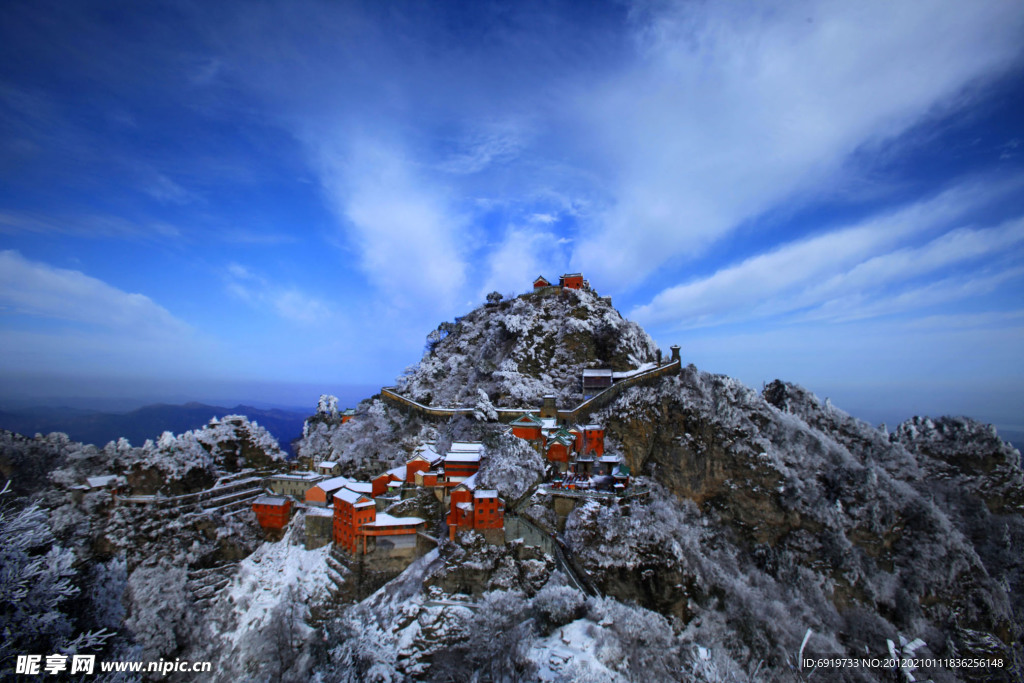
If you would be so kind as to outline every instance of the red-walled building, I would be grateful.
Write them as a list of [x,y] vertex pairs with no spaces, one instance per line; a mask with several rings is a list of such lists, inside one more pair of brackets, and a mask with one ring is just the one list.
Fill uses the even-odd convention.
[[559,281],[559,285],[564,288],[573,289],[583,289],[584,281],[582,273],[575,273],[573,274],[565,274],[560,277]]
[[512,431],[513,435],[519,438],[531,441],[541,438],[541,432],[543,424],[538,418],[531,414],[527,413],[518,418],[511,423]]
[[451,491],[450,510],[447,520],[450,540],[454,540],[459,530],[495,530],[502,529],[504,525],[504,504],[495,490],[475,490],[475,477],[457,485]]
[[289,522],[292,505],[292,501],[289,497],[279,496],[262,495],[253,502],[252,508],[261,527],[265,529],[283,529]]
[[473,492],[473,504],[474,510],[473,529],[503,529],[504,502],[498,497],[496,490],[479,490]]
[[444,480],[447,485],[453,486],[471,477],[479,470],[483,445],[475,442],[453,442],[448,453],[444,456]]
[[580,452],[600,456],[604,454],[604,439],[605,435],[603,426],[592,424],[583,427],[583,447]]
[[542,276],[540,276],[534,280],[533,284],[533,288],[536,289],[551,286],[551,283],[547,279]]
[[473,481],[467,481],[459,484],[452,488],[450,496],[450,511],[447,517],[450,539],[454,540],[456,532],[459,528],[471,527],[472,521]]
[[567,430],[573,441],[573,447],[576,452],[582,452],[584,440],[583,439],[583,429],[577,425],[574,425]]
[[371,480],[371,496],[375,498],[387,492],[389,486],[393,484],[400,484],[405,482],[407,477],[407,466],[399,466],[388,471]]
[[330,507],[333,496],[337,491],[353,483],[353,480],[343,476],[338,476],[329,479],[323,480],[308,489],[305,494],[305,500],[307,504],[322,507]]
[[441,463],[442,457],[434,449],[434,443],[425,443],[419,447],[406,464],[406,483],[412,484],[416,483],[416,474],[422,472],[426,472],[433,469]]
[[573,438],[566,432],[560,429],[560,432],[549,438],[546,445],[546,456],[549,461],[560,463],[568,463],[570,454],[573,448]]
[[361,531],[363,525],[374,521],[376,517],[376,505],[369,496],[346,489],[342,489],[333,496],[334,508],[333,541],[353,554],[366,551],[366,543]]

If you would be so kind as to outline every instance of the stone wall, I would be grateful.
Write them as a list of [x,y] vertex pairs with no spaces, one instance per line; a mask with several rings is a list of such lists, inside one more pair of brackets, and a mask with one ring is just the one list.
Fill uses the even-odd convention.
[[[681,363],[678,359],[648,371],[620,380],[605,390],[572,409],[566,410],[558,410],[558,419],[568,423],[579,422],[610,403],[623,391],[631,386],[649,385],[658,381],[663,376],[680,373]],[[437,408],[425,405],[397,393],[389,388],[382,388],[380,397],[389,403],[404,410],[428,418],[447,420],[458,415],[471,415],[475,409],[466,407],[454,408]],[[497,408],[498,420],[504,423],[510,422],[525,414],[538,412],[537,408]]]
[[304,521],[305,529],[305,546],[307,550],[318,548],[332,542],[333,524],[333,516],[306,513]]

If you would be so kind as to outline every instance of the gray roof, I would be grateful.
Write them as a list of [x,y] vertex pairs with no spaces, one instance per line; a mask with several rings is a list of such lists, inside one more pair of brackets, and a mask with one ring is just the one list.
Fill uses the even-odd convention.
[[279,506],[283,505],[291,499],[281,496],[262,495],[254,500],[252,504],[269,505]]

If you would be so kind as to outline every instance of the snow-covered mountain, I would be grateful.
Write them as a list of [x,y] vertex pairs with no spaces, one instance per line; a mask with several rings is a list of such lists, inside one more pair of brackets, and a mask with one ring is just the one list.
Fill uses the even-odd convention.
[[[481,680],[910,681],[1015,681],[1024,676],[1024,487],[1019,454],[990,428],[966,418],[914,418],[889,432],[856,419],[794,384],[776,380],[760,393],[734,380],[689,366],[645,385],[628,387],[587,418],[606,427],[606,451],[622,455],[641,495],[623,499],[592,497],[567,506],[534,486],[545,473],[545,460],[497,422],[494,407],[538,406],[542,395],[554,392],[561,408],[581,401],[581,371],[598,366],[626,372],[658,358],[649,336],[591,291],[530,294],[479,308],[431,333],[423,358],[396,382],[395,391],[427,406],[479,408],[451,419],[436,419],[376,397],[361,404],[350,422],[323,410],[309,419],[297,449],[300,458],[335,461],[346,476],[366,478],[403,463],[427,440],[441,452],[455,439],[484,443],[480,482],[498,492],[536,534],[500,547],[470,533],[441,545],[370,595],[344,586],[353,581],[325,550],[302,549],[298,517],[279,542],[265,543],[249,516],[186,497],[221,485],[244,493],[245,471],[275,468],[281,454],[247,421],[229,420],[137,449],[116,442],[103,449],[79,446],[55,435],[33,440],[6,434],[1,462],[5,476],[23,479],[18,495],[41,506],[5,511],[0,534],[18,534],[18,514],[46,515],[47,527],[22,554],[26,563],[49,547],[79,558],[63,601],[67,635],[101,626],[118,632],[106,654],[212,660],[215,680]],[[116,504],[107,489],[75,490],[84,477],[123,476],[129,501]],[[428,532],[445,540],[443,521],[425,501],[413,497],[400,504],[428,517]],[[929,661],[898,672],[882,666],[893,648]],[[146,507],[146,495],[169,499],[166,507]],[[84,606],[95,605],[93,619],[73,618]],[[55,632],[40,633],[36,642],[61,643]],[[841,658],[846,666],[819,666],[826,658]],[[0,615],[13,615],[10,598]]]
[[495,406],[517,407],[539,405],[540,398],[547,393],[554,393],[564,405],[582,400],[580,379],[583,368],[603,367],[624,372],[656,359],[657,348],[650,336],[638,325],[623,318],[608,300],[587,289],[564,289],[554,294],[531,293],[477,309],[451,323],[444,323],[428,336],[428,349],[419,363],[411,368],[398,380],[397,389],[418,401],[438,406],[472,405],[478,401],[478,390],[483,390]]

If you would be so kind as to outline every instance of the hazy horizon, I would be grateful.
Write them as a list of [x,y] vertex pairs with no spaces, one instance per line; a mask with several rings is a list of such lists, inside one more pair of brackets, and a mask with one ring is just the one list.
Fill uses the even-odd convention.
[[[33,392],[14,392],[6,381],[0,385],[0,411],[13,411],[33,408],[62,407],[109,412],[126,412],[152,404],[178,405],[194,402],[226,408],[244,405],[262,409],[277,408],[290,411],[314,413],[320,394],[332,394],[339,398],[339,407],[354,407],[362,400],[378,393],[382,387],[394,384],[390,381],[379,385],[333,383],[324,385],[304,383],[262,382],[211,384],[192,388],[178,386],[161,390],[158,383],[150,384],[145,391],[138,391],[138,384],[113,380],[98,383],[95,378],[70,382],[54,378],[36,378],[32,384]],[[830,391],[789,378],[767,378],[754,382],[737,378],[759,392],[765,383],[778,379],[800,385],[853,416],[876,426],[884,423],[891,429],[901,422],[916,416],[939,417],[945,415],[964,416],[995,425],[1000,432],[1009,434],[1015,442],[1020,442],[1024,432],[1019,416],[999,401],[999,396],[983,396],[981,387],[962,396],[959,403],[949,401],[948,397],[937,398],[926,390],[917,390],[913,387],[892,387],[884,402],[879,401],[874,387],[829,387]],[[988,405],[988,410],[973,413],[965,409],[974,405]],[[952,410],[939,408],[942,403],[952,406]],[[1005,390],[1012,395],[1012,387]]]

